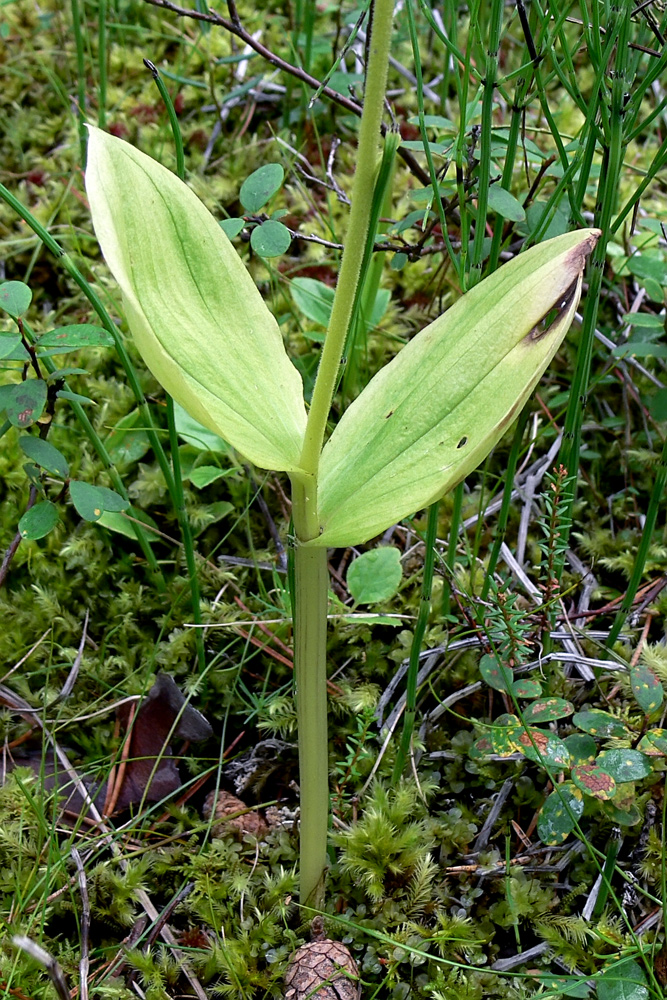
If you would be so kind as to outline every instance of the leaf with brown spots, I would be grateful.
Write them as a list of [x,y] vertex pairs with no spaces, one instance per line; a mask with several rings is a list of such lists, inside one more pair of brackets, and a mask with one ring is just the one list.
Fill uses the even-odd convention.
[[616,783],[613,777],[596,764],[585,764],[574,767],[571,773],[572,781],[584,792],[594,798],[604,801],[611,799],[616,791]]
[[555,721],[573,714],[575,708],[570,702],[558,697],[543,699],[535,701],[524,710],[523,717],[525,722],[530,723],[538,723]]
[[630,670],[630,681],[635,699],[644,713],[648,715],[657,710],[661,705],[664,699],[664,693],[662,685],[655,673],[645,664],[640,663]]

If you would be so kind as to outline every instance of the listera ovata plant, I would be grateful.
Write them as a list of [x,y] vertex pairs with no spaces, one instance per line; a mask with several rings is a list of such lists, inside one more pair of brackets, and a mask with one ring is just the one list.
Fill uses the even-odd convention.
[[120,287],[128,325],[148,368],[179,404],[260,468],[286,472],[291,480],[295,545],[294,641],[301,794],[300,873],[302,902],[322,905],[329,805],[326,683],[327,547],[358,545],[436,500],[481,463],[517,415],[567,333],[580,298],[585,263],[600,233],[592,229],[569,233],[526,250],[476,286],[409,342],[365,387],[323,443],[359,274],[376,172],[393,5],[377,0],[346,246],[310,409],[306,409],[300,375],[287,356],[279,328],[226,234],[195,194],[171,172],[127,143],[90,127],[86,184],[95,231],[107,263]]

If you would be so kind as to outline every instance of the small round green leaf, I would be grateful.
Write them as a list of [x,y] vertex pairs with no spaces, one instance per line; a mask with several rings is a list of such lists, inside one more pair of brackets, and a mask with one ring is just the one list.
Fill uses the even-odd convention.
[[98,521],[104,511],[117,512],[127,509],[131,504],[114,491],[103,487],[94,486],[77,480],[72,480],[69,485],[70,497],[75,508],[79,514],[84,520],[93,522]]
[[280,188],[284,179],[284,169],[280,164],[272,163],[263,166],[254,171],[243,183],[239,197],[241,204],[248,214],[254,215],[261,209]]
[[621,720],[604,711],[593,709],[575,713],[572,720],[577,727],[594,736],[599,737],[626,738],[630,733]]
[[298,309],[309,319],[326,329],[329,324],[334,295],[334,289],[319,280],[306,277],[296,277],[291,282],[290,289],[293,300]]
[[219,225],[228,238],[231,239],[235,238],[243,229],[246,223],[244,218],[230,218],[226,219],[220,220]]
[[605,969],[596,980],[598,1000],[647,1000],[649,993],[646,983],[646,976],[638,963],[631,959],[627,959],[616,963]]
[[21,347],[21,336],[15,333],[0,332],[0,360],[8,357]]
[[532,702],[523,712],[524,721],[530,723],[538,723],[555,721],[566,717],[574,713],[574,706],[569,702],[561,698],[554,697]]
[[387,600],[396,593],[402,578],[402,569],[400,561],[400,551],[392,546],[381,546],[364,553],[352,562],[347,573],[347,587],[356,603],[367,604]]
[[510,192],[503,188],[498,184],[493,184],[488,191],[488,204],[490,209],[502,217],[511,221],[520,222],[524,221],[526,216],[523,207],[520,203]]
[[503,692],[509,692],[511,686],[513,682],[513,672],[511,668],[503,664],[493,654],[484,654],[480,660],[479,669],[483,680],[493,689]]
[[542,687],[539,681],[531,679],[519,679],[512,684],[512,692],[517,698],[528,699],[539,698],[542,693]]
[[638,745],[638,749],[649,756],[667,756],[667,729],[660,728],[650,730],[643,736]]
[[26,456],[39,466],[47,471],[66,478],[69,474],[69,467],[67,461],[60,451],[47,441],[32,435],[25,435],[20,437],[19,442],[21,448]]
[[594,798],[604,801],[612,798],[616,789],[616,782],[612,776],[596,764],[585,764],[574,767],[571,772],[571,777],[575,784],[585,793]]
[[537,828],[538,834],[543,843],[549,845],[558,845],[563,843],[575,827],[584,810],[583,793],[570,780],[558,785],[546,799],[538,816]]
[[32,299],[32,292],[28,285],[20,281],[8,281],[0,284],[0,308],[14,318],[17,318],[23,315],[29,307]]
[[269,220],[254,228],[251,233],[250,242],[253,249],[258,255],[264,258],[270,258],[282,255],[289,249],[292,239],[290,232],[282,223],[274,220]]
[[0,387],[0,410],[4,409],[11,424],[16,427],[23,428],[29,427],[37,421],[42,414],[47,401],[47,386],[44,380],[35,378],[19,383]]
[[468,752],[469,756],[472,760],[480,760],[486,758],[494,752],[494,746],[492,741],[490,738],[485,736],[480,738],[473,743]]
[[633,749],[614,749],[601,752],[595,762],[601,767],[619,783],[639,780],[652,773],[651,763],[645,754]]
[[573,733],[565,738],[563,741],[570,753],[574,764],[582,764],[593,763],[597,753],[597,745],[592,736],[584,733]]
[[664,699],[664,692],[661,682],[653,671],[645,664],[639,663],[630,669],[630,679],[633,693],[637,702],[644,713],[649,715],[660,707]]
[[527,733],[524,727],[518,736],[516,742],[517,747],[528,760],[559,770],[570,766],[571,758],[568,750],[563,741],[554,734],[532,727]]
[[19,521],[19,532],[22,538],[33,540],[44,537],[55,527],[59,519],[58,511],[55,505],[49,501],[43,501],[35,505],[24,514]]

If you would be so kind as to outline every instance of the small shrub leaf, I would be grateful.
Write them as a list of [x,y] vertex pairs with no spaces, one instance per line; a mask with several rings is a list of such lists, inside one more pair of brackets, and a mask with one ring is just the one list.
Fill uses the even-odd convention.
[[292,280],[290,289],[293,300],[298,309],[311,321],[326,329],[329,323],[335,290],[317,279],[305,277],[297,277]]
[[20,428],[27,428],[36,422],[42,415],[47,399],[47,383],[41,379],[29,379],[18,384],[0,386],[0,410],[4,409],[11,424]]
[[667,729],[661,728],[649,730],[642,738],[638,745],[638,749],[649,756],[667,756]]
[[539,698],[542,693],[542,686],[538,681],[531,679],[521,679],[514,682],[512,686],[512,692],[517,698],[528,699]]
[[230,218],[226,219],[220,220],[219,225],[228,238],[231,239],[235,238],[243,229],[246,223],[244,218]]
[[249,215],[253,215],[260,211],[280,188],[284,179],[284,170],[281,164],[271,162],[260,167],[247,177],[240,190],[239,199],[244,209]]
[[511,221],[518,222],[523,222],[526,217],[524,208],[520,203],[510,192],[503,188],[498,184],[493,184],[488,191],[488,204],[490,209],[502,217]]
[[67,461],[60,451],[47,441],[32,435],[22,435],[19,440],[20,446],[26,456],[39,466],[47,471],[66,478],[69,474],[69,467]]
[[574,713],[574,706],[568,701],[564,699],[555,697],[532,702],[524,711],[523,714],[524,721],[530,723],[538,723],[555,721],[566,717]]
[[664,691],[660,681],[652,669],[645,664],[640,663],[630,669],[630,680],[634,696],[642,711],[648,716],[660,707],[664,699]]
[[130,505],[128,501],[124,500],[120,495],[109,489],[96,486],[76,480],[72,480],[69,485],[69,493],[73,504],[78,513],[84,520],[92,522],[98,521],[104,511],[117,512],[127,509]]
[[608,713],[601,710],[593,709],[573,714],[572,721],[577,727],[594,736],[605,738],[626,738],[629,734],[627,727],[618,719]]
[[538,817],[537,828],[538,834],[543,843],[549,845],[558,845],[563,843],[575,827],[584,810],[584,805],[582,791],[569,781],[565,781],[546,798]]
[[499,662],[497,658],[491,654],[484,654],[480,660],[479,669],[483,680],[493,689],[503,692],[508,692],[513,682],[513,672],[511,668]]
[[253,228],[251,233],[250,242],[253,249],[258,255],[264,258],[270,258],[282,255],[289,249],[292,239],[290,232],[280,221],[268,220],[260,225]]
[[563,740],[571,755],[574,764],[582,764],[593,763],[597,753],[597,745],[592,736],[584,733],[572,733]]
[[568,750],[563,741],[555,735],[536,728],[530,728],[528,732],[521,726],[521,732],[517,735],[516,744],[517,749],[529,760],[559,770],[570,766],[571,758]]
[[202,489],[228,474],[228,470],[223,470],[216,466],[204,465],[192,470],[188,477],[191,483],[198,489]]
[[0,359],[7,358],[20,348],[21,348],[21,339],[19,335],[14,333],[0,332]]
[[613,749],[601,752],[595,762],[601,767],[619,783],[639,780],[651,774],[653,769],[650,762],[645,754],[633,749]]
[[604,971],[596,980],[598,1000],[647,1000],[649,993],[644,972],[637,962],[631,959],[627,959],[616,963]]
[[7,281],[0,284],[0,308],[14,318],[22,316],[28,309],[32,300],[32,292],[28,285],[20,281]]
[[400,551],[394,546],[380,546],[362,554],[350,564],[347,574],[347,584],[349,592],[357,603],[366,604],[387,600],[396,593],[402,578],[402,569],[400,561]]
[[616,782],[612,776],[596,764],[576,765],[571,772],[571,777],[575,784],[584,792],[594,798],[604,801],[612,798],[616,789]]
[[50,501],[44,501],[36,504],[21,517],[18,527],[21,537],[27,540],[35,540],[46,536],[55,526],[59,520],[58,508]]

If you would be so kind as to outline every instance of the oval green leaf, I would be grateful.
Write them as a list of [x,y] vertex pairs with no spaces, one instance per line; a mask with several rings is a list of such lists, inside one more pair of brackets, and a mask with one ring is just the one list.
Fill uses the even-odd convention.
[[189,481],[198,489],[202,489],[228,474],[229,470],[223,470],[216,466],[204,465],[192,470],[188,477]]
[[661,706],[664,699],[664,692],[661,682],[652,669],[645,664],[640,663],[630,669],[630,679],[633,693],[637,702],[644,713],[648,715],[655,711]]
[[90,324],[73,324],[56,329],[46,333],[40,337],[37,343],[38,349],[51,348],[47,354],[64,353],[83,347],[114,347],[114,338],[106,329]]
[[528,732],[522,726],[522,731],[516,735],[516,747],[527,759],[545,766],[559,770],[569,767],[571,763],[571,759],[568,749],[562,740],[554,734],[535,728],[530,728]]
[[0,359],[7,358],[20,348],[22,347],[20,335],[14,333],[0,332]]
[[393,546],[380,546],[361,555],[352,562],[347,573],[347,587],[356,604],[368,604],[388,600],[396,593],[402,579],[401,552]]
[[[371,381],[347,409],[321,453],[319,492],[320,536],[306,544],[340,546],[360,544],[403,518],[430,504],[475,469],[510,426],[567,332],[578,302],[584,265],[596,242],[598,230],[582,230],[532,247],[477,285],[413,339]],[[546,332],[539,325],[555,305],[560,311]]]
[[220,220],[219,224],[223,231],[229,239],[235,238],[243,229],[246,223],[244,218],[230,218],[226,219]]
[[255,214],[260,211],[281,186],[284,179],[284,169],[280,164],[273,163],[262,166],[256,170],[243,182],[239,196],[241,204],[248,214]]
[[618,719],[608,713],[601,710],[593,709],[573,714],[572,721],[577,727],[594,736],[601,738],[626,738],[629,734],[627,727]]
[[530,699],[539,698],[542,693],[542,686],[538,681],[531,679],[518,679],[512,686],[512,692],[517,698]]
[[311,321],[326,329],[329,323],[334,296],[334,289],[319,280],[306,277],[296,277],[291,281],[290,290],[294,302],[298,309]]
[[611,749],[600,753],[595,762],[614,778],[616,782],[621,783],[639,780],[651,774],[653,769],[649,760],[645,754],[633,749]]
[[35,540],[45,536],[58,524],[59,516],[56,506],[51,501],[43,501],[35,505],[24,514],[19,521],[19,532],[22,538],[29,540]]
[[0,387],[0,410],[4,409],[11,424],[20,428],[27,428],[36,422],[42,415],[47,399],[47,386],[45,381],[35,378],[16,384]]
[[47,471],[66,478],[69,474],[69,467],[67,461],[60,451],[47,441],[33,435],[24,435],[19,438],[19,444],[25,455],[36,464]]
[[585,793],[594,798],[604,801],[612,798],[616,789],[616,782],[612,776],[596,764],[576,765],[571,772],[571,777],[574,783]]
[[31,303],[32,297],[32,292],[28,285],[20,281],[7,281],[0,284],[0,308],[14,318],[22,316],[28,309]]
[[495,212],[502,217],[511,221],[518,222],[524,221],[526,217],[525,210],[521,204],[510,192],[503,188],[498,184],[494,184],[489,187],[488,194],[488,205],[491,211]]
[[580,764],[593,763],[597,754],[597,745],[592,736],[584,733],[573,733],[565,738],[563,742],[568,749],[575,764]]
[[250,240],[252,248],[258,255],[264,258],[276,257],[286,253],[290,246],[292,239],[290,232],[280,221],[268,220],[252,229]]
[[90,126],[86,183],[96,233],[108,265],[122,290],[126,316],[143,359],[160,383],[198,422],[218,434],[259,467],[290,472],[298,468],[306,422],[301,377],[287,356],[278,324],[263,301],[248,272],[220,226],[194,193],[171,172],[123,141]]
[[98,521],[105,511],[114,512],[119,512],[126,509],[130,506],[129,501],[124,500],[120,495],[109,489],[96,486],[76,480],[72,480],[69,485],[69,493],[73,504],[78,513],[84,520],[92,522]]
[[627,959],[615,963],[601,973],[596,979],[598,1000],[647,1000],[649,993],[646,983],[646,976],[638,963],[631,959]]
[[667,756],[667,729],[660,728],[650,730],[643,736],[638,745],[638,749],[649,756]]
[[578,820],[583,813],[584,805],[582,791],[571,782],[567,781],[557,786],[546,799],[538,816],[537,827],[538,834],[543,843],[549,845],[561,845],[575,828]]
[[524,721],[528,723],[538,723],[555,721],[566,717],[574,713],[574,706],[567,700],[560,698],[554,697],[532,702],[523,712]]
[[493,689],[503,692],[508,692],[513,681],[513,672],[511,668],[503,664],[493,654],[484,654],[480,659],[479,668],[482,679]]

